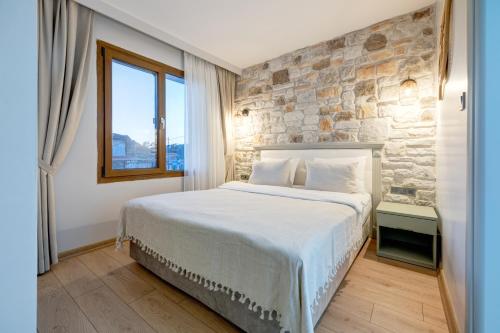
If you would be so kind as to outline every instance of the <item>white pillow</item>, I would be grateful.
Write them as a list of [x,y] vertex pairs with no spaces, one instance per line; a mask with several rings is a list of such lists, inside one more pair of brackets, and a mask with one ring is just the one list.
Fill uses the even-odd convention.
[[310,161],[305,161],[306,165],[307,173],[305,185],[305,189],[338,192],[349,193],[356,193],[358,189],[358,183],[356,178],[359,162],[343,163],[336,163],[332,161],[317,161],[314,160]]
[[287,160],[289,161],[290,171],[290,185],[294,184],[295,177],[298,164],[299,164],[300,160],[299,158],[290,158],[286,159],[272,158],[264,158],[260,160],[263,161],[283,161]]
[[287,186],[291,186],[292,184],[290,180],[290,159],[285,159],[283,160],[273,160],[253,161],[252,172],[249,178],[249,183],[253,184],[262,185]]
[[317,161],[337,163],[349,163],[358,162],[358,167],[356,171],[357,188],[356,193],[363,193],[367,192],[366,187],[365,179],[366,159],[365,155],[360,157],[349,157],[327,158],[315,158],[312,160]]

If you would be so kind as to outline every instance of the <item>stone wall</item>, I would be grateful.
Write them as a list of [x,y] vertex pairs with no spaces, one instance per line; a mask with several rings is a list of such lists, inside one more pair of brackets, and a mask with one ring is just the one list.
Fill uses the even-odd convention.
[[[343,141],[385,141],[382,160],[383,200],[426,205],[435,205],[435,156],[436,66],[435,7],[428,7],[413,13],[390,19],[360,30],[311,46],[294,51],[263,63],[246,68],[237,82],[235,119],[236,155],[236,177],[242,180],[251,173],[251,165],[255,155],[252,145],[291,143],[305,143]],[[418,83],[417,94],[407,97],[400,96],[400,83],[409,76]],[[416,197],[391,194],[391,186],[411,187],[416,188]],[[241,109],[250,108],[250,115],[246,117],[240,115]]]

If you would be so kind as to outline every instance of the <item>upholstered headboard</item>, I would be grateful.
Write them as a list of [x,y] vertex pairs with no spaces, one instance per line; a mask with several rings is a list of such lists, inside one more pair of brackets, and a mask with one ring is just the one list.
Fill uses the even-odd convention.
[[[300,184],[305,176],[305,169],[304,160],[315,158],[353,157],[366,156],[365,177],[365,183],[367,192],[372,194],[372,206],[374,212],[381,199],[381,150],[383,147],[383,143],[369,143],[344,142],[340,143],[295,144],[255,146],[254,149],[260,152],[261,158],[300,158],[301,160],[297,169],[296,178],[299,179],[295,182]],[[375,214],[372,214],[372,220],[375,224]]]

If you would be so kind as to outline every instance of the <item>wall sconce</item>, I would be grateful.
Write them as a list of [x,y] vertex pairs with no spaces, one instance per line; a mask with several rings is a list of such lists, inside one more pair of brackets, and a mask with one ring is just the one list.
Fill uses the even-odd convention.
[[407,79],[400,83],[400,102],[403,102],[404,104],[408,104],[412,102],[417,98],[418,92],[418,88],[416,80],[412,79],[409,76]]
[[250,109],[246,108],[244,108],[241,112],[241,116],[248,117],[249,115]]
[[408,78],[402,82],[401,81],[401,85],[399,88],[399,99],[406,99],[416,97],[418,92],[417,87],[417,81],[416,81],[408,76]]

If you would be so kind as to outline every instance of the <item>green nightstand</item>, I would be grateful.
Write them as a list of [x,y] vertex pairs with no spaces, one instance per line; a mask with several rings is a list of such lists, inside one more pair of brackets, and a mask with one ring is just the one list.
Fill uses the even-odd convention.
[[438,218],[434,208],[396,203],[385,202],[381,202],[376,209],[377,219],[377,255],[388,258],[402,261],[429,268],[436,269],[437,263],[437,254]]

